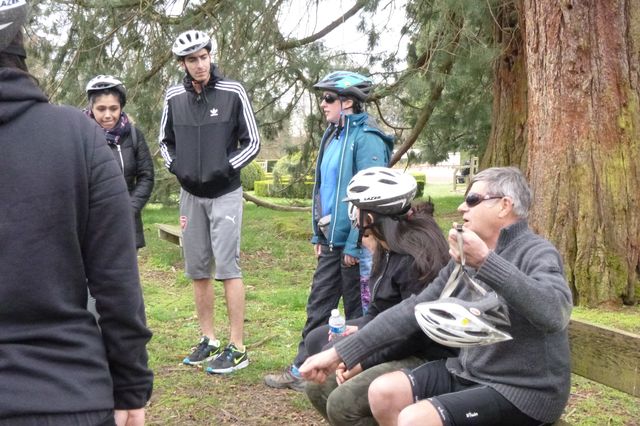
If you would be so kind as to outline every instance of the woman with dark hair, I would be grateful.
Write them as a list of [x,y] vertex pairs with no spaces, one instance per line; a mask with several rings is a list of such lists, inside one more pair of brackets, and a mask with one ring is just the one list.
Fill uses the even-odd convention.
[[126,89],[120,80],[110,75],[98,75],[87,83],[86,89],[89,105],[86,114],[93,119],[103,128],[108,144],[123,172],[131,200],[134,218],[136,241],[136,248],[143,248],[145,244],[141,212],[150,197],[154,184],[154,173],[153,162],[143,134],[138,128],[132,125],[127,115],[123,110],[126,103]]
[[[366,325],[381,312],[399,303],[410,295],[420,293],[437,275],[439,271],[448,261],[448,244],[433,217],[434,207],[431,200],[411,206],[417,187],[414,177],[395,170],[381,167],[374,167],[362,171],[355,175],[347,188],[350,216],[357,226],[361,243],[373,253],[373,268],[370,282],[372,299],[368,312],[363,317],[347,321],[346,335],[352,334]],[[417,333],[415,337],[405,339],[401,342],[375,354],[358,367],[348,371],[342,366],[337,369],[335,380],[329,378],[323,385],[307,381],[306,392],[311,402],[332,425],[360,424],[375,424],[367,400],[368,384],[381,374],[401,368],[411,368],[429,360],[442,358],[452,355],[452,350],[434,343]],[[305,340],[305,346],[310,355],[320,352],[329,342],[328,325],[312,330]]]

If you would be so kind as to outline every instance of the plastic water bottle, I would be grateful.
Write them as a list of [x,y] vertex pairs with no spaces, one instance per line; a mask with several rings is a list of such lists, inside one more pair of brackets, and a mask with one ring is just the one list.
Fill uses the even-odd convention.
[[346,321],[344,317],[343,317],[338,309],[333,309],[331,312],[331,317],[329,318],[330,334],[332,339],[339,336],[343,335],[346,329]]

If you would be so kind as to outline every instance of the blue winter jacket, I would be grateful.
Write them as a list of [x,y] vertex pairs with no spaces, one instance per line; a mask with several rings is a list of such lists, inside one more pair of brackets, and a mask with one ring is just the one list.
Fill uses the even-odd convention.
[[338,187],[334,201],[332,218],[327,239],[319,230],[317,224],[321,216],[320,196],[319,191],[322,178],[320,168],[325,148],[334,136],[337,129],[335,125],[331,124],[324,133],[316,163],[315,183],[313,195],[312,218],[313,236],[311,242],[325,244],[331,247],[344,247],[344,254],[359,258],[362,250],[357,247],[358,231],[352,227],[348,217],[347,202],[342,201],[346,196],[346,189],[350,180],[358,171],[375,166],[388,166],[393,146],[393,136],[385,134],[379,127],[374,119],[366,113],[346,115],[343,131],[345,135],[345,141],[341,147]]

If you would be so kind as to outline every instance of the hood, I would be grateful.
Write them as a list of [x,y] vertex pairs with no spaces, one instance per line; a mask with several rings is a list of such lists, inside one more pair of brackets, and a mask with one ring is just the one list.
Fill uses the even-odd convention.
[[0,124],[4,124],[14,119],[22,114],[36,103],[49,101],[41,90],[37,86],[29,74],[20,70],[12,68],[0,68]]
[[[210,78],[205,88],[208,89],[213,89],[218,81],[222,80],[223,76],[219,73],[218,69],[215,64],[211,63]],[[183,83],[185,90],[191,93],[196,94],[195,89],[193,86],[193,80],[189,73],[185,73],[185,77],[183,79]]]
[[385,143],[388,146],[393,150],[393,143],[395,139],[393,135],[386,134],[380,127],[375,118],[371,116],[368,113],[365,112],[357,114],[350,114],[345,117],[348,122],[350,126],[361,126],[363,131],[376,133]]

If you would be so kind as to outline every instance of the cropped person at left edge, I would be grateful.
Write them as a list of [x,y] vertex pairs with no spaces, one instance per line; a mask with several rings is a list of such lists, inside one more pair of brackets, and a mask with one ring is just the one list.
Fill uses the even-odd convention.
[[[0,394],[0,425],[23,426],[101,425],[139,426],[144,424],[144,408],[151,395],[153,376],[147,365],[146,345],[152,335],[146,326],[143,300],[139,281],[130,200],[121,171],[109,149],[102,130],[74,108],[51,105],[28,71],[20,26],[26,21],[27,5],[25,1],[0,2],[0,164],[3,180],[0,190]],[[95,298],[101,315],[99,329],[86,306],[88,287]]]

